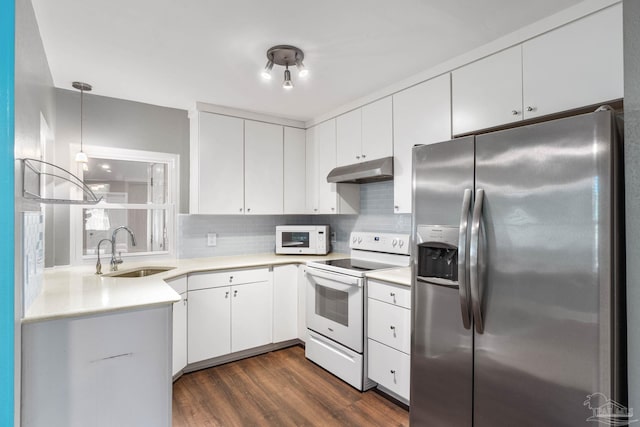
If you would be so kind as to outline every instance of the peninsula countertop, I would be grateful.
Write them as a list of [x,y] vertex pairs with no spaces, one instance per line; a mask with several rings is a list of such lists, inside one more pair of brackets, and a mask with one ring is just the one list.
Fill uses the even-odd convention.
[[169,304],[179,301],[180,297],[165,281],[188,273],[291,264],[304,264],[310,261],[345,258],[347,254],[335,253],[324,255],[278,255],[269,253],[192,259],[168,259],[152,261],[140,261],[130,262],[126,260],[120,267],[120,272],[146,267],[173,267],[168,271],[141,278],[126,278],[110,277],[108,273],[101,275],[95,275],[95,266],[91,265],[47,269],[44,274],[41,292],[26,312],[22,322],[28,322],[80,316]]

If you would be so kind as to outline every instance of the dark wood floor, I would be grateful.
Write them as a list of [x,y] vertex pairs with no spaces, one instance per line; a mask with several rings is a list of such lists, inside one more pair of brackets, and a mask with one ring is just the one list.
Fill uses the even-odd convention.
[[184,375],[173,384],[173,426],[323,426],[409,426],[408,411],[384,398],[373,390],[361,393],[306,359],[303,348],[297,346]]

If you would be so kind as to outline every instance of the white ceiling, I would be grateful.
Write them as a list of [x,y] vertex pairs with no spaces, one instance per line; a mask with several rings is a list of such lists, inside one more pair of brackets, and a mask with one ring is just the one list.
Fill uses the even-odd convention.
[[[251,0],[32,0],[55,86],[71,90],[71,82],[77,80],[93,84],[95,94],[188,110],[198,101],[302,120],[307,120],[438,64],[575,4],[581,0],[273,0],[269,1]],[[258,74],[266,62],[266,49],[277,44],[293,44],[303,49],[310,75],[304,82],[292,71],[295,88],[287,93],[281,88],[282,69],[276,65],[271,83],[264,82]]]

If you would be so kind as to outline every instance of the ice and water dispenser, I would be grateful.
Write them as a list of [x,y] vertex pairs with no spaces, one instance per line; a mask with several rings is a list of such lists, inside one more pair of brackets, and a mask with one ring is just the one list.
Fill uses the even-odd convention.
[[459,228],[454,226],[424,225],[418,225],[417,230],[418,265],[417,266],[417,276],[419,280],[432,283],[446,285],[458,285],[458,248]]

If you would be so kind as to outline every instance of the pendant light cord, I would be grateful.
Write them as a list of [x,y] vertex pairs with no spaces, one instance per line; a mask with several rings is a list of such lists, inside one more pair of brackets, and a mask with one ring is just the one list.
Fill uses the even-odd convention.
[[81,147],[80,151],[83,152],[83,92],[84,92],[83,88],[80,89],[81,95],[81,111],[80,130],[80,137]]

